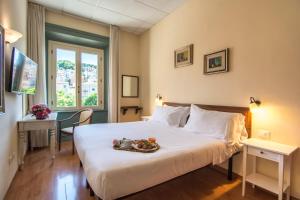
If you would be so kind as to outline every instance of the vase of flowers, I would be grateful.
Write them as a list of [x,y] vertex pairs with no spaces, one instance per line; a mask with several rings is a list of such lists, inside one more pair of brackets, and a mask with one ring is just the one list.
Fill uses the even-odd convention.
[[44,104],[37,104],[32,106],[31,111],[32,115],[36,117],[37,120],[43,120],[48,118],[50,113],[51,113],[51,110]]

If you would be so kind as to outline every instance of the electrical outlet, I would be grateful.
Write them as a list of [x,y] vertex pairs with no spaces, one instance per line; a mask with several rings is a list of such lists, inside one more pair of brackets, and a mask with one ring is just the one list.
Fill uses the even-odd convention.
[[257,131],[257,136],[262,139],[266,140],[270,140],[271,138],[271,132],[268,130],[264,130],[262,129]]

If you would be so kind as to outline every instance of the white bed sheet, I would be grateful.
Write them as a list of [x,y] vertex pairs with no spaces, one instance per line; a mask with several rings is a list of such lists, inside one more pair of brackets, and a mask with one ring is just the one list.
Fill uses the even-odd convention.
[[[181,128],[169,127],[156,122],[147,121],[149,122],[137,122],[113,124],[114,123],[88,125],[75,128],[74,138],[77,151],[84,168],[85,174],[91,187],[98,196],[105,200],[114,199],[143,190],[212,163],[215,164],[221,163],[230,157],[234,151],[230,146],[226,145],[225,141],[186,131]],[[112,145],[112,139],[121,139],[124,137],[130,139],[144,139],[150,137],[155,137],[162,148],[154,153],[141,153],[113,150]]]

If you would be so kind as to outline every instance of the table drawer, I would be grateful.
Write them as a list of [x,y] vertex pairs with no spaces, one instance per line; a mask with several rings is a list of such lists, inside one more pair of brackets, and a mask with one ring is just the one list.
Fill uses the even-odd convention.
[[41,130],[45,130],[53,128],[55,128],[55,123],[57,122],[53,121],[39,121],[38,123],[36,122],[26,122],[20,123],[19,121],[18,130],[19,131],[30,131]]
[[248,154],[263,158],[270,160],[277,161],[279,161],[280,155],[276,153],[269,151],[253,147],[248,146]]

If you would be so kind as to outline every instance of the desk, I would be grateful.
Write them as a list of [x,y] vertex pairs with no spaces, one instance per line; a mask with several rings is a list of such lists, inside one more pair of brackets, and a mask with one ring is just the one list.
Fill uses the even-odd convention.
[[51,113],[47,119],[43,120],[36,120],[35,116],[33,116],[30,114],[25,116],[23,119],[18,121],[18,150],[19,151],[18,155],[18,162],[21,170],[23,168],[25,152],[26,150],[26,145],[27,145],[25,136],[28,131],[49,130],[50,134],[50,148],[52,159],[56,158],[55,157],[55,153],[56,135],[56,125],[57,113]]

